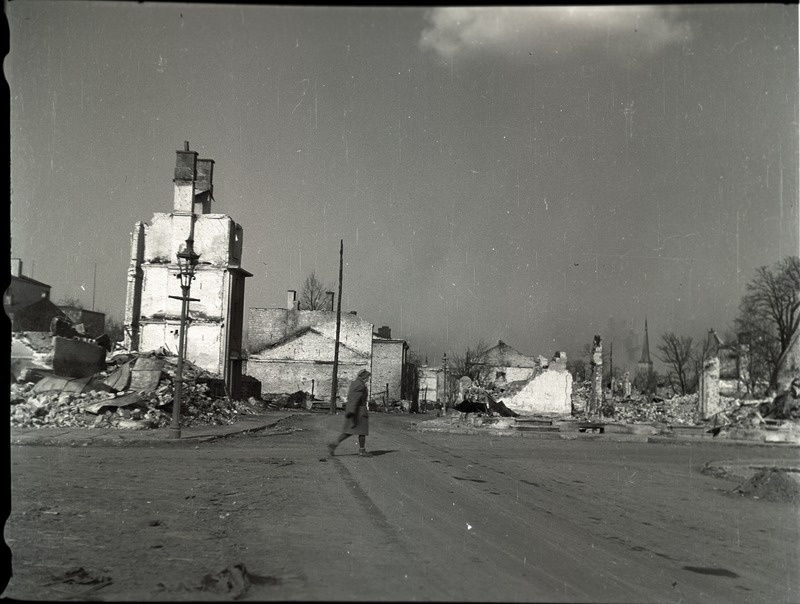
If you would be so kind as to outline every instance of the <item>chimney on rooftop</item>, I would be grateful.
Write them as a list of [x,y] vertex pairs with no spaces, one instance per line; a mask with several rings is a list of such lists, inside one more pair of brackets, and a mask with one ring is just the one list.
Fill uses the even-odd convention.
[[378,329],[378,336],[382,338],[391,339],[391,329],[387,326],[383,326]]
[[297,310],[298,306],[296,299],[296,294],[297,294],[296,290],[287,290],[287,310]]
[[19,258],[11,258],[11,275],[15,277],[22,277],[22,260]]
[[176,151],[176,164],[174,174],[174,211],[180,213],[191,213],[193,209],[195,190],[195,182],[197,174],[197,152],[189,151],[189,142],[185,141],[183,150]]
[[334,309],[334,292],[328,291],[326,294],[327,302],[326,306],[326,310],[331,311],[335,310]]
[[196,165],[196,175],[194,197],[194,211],[198,214],[206,214],[210,213],[213,196],[213,176],[214,160],[206,159],[198,159]]

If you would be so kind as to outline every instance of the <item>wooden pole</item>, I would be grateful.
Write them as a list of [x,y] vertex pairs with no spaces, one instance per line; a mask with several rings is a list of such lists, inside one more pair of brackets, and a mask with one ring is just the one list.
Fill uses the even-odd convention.
[[343,240],[340,240],[340,256],[339,275],[338,298],[337,312],[336,333],[333,370],[331,392],[330,411],[331,415],[336,413],[336,407],[338,376],[338,364],[341,318],[342,282],[343,284]]

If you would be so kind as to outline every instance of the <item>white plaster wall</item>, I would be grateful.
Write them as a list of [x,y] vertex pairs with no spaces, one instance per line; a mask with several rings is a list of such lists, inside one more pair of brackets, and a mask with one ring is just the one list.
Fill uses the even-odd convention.
[[[225,317],[228,294],[228,286],[227,271],[212,268],[198,267],[190,292],[190,297],[200,299],[190,303],[190,314],[194,313],[201,314],[207,318],[221,320]],[[180,300],[173,301],[180,307]],[[176,277],[172,278],[177,282],[179,281]]]
[[504,396],[499,399],[511,409],[523,415],[541,413],[571,415],[572,377],[570,373],[564,370],[546,370],[531,381],[521,390],[513,396]]
[[195,251],[201,255],[200,261],[214,265],[227,265],[232,263],[231,244],[236,224],[229,216],[221,214],[205,214],[198,217],[195,226]]
[[[222,333],[218,324],[193,322],[188,329],[186,359],[210,372],[221,375],[220,359],[221,341]],[[179,321],[174,320],[154,322],[142,322],[140,351],[145,352],[165,346],[176,355],[178,353],[179,345]]]
[[180,283],[175,276],[176,272],[171,272],[168,264],[142,264],[142,272],[143,270],[140,314],[143,319],[158,316],[170,316],[179,317],[181,312],[180,301],[169,298],[170,295],[181,296]]
[[[194,251],[200,255],[200,262],[217,266],[225,266],[229,264],[238,264],[238,260],[234,263],[231,251],[232,242],[236,244],[237,233],[241,240],[241,229],[237,230],[237,226],[231,217],[223,214],[195,214],[194,239]],[[191,219],[190,214],[178,214],[156,213],[150,223],[145,226],[145,241],[144,260],[150,262],[154,261],[176,263],[178,250],[183,246],[190,233]]]
[[[438,382],[437,373],[435,370],[427,368],[422,368],[419,378],[419,400],[435,401],[438,397]],[[427,388],[427,396],[426,393],[426,386]]]
[[[141,305],[141,314],[142,318],[157,317],[180,317],[182,301],[168,296],[182,296],[177,266],[162,264],[144,264],[142,268],[143,272],[143,281]],[[190,289],[190,297],[199,299],[190,303],[190,315],[201,315],[207,318],[222,320],[226,309],[228,280],[226,271],[215,268],[199,266]]]
[[495,371],[500,371],[505,370],[506,376],[506,382],[519,381],[523,381],[531,379],[536,369],[532,367],[507,367],[505,368],[496,368]]

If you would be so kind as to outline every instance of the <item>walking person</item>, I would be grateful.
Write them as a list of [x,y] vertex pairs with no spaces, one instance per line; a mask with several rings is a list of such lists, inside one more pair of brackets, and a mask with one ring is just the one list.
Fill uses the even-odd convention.
[[369,431],[367,401],[367,383],[371,375],[369,371],[365,369],[359,372],[354,380],[350,383],[345,410],[345,419],[341,434],[335,442],[328,444],[329,455],[333,457],[336,447],[351,435],[357,435],[359,444],[359,455],[367,457],[372,455],[366,451],[365,442]]

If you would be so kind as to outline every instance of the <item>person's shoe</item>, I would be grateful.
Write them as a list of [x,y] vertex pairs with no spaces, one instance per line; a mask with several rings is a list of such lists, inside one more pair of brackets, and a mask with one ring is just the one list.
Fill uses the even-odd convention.
[[331,443],[327,445],[328,451],[329,456],[334,456],[335,448],[336,450],[336,445],[332,443]]
[[372,457],[372,453],[366,451],[366,449],[359,449],[359,451],[358,455],[362,457]]

